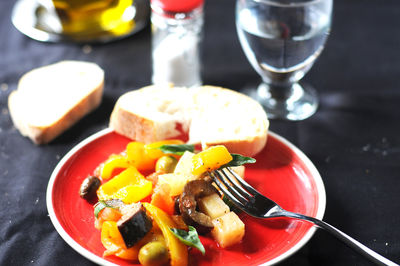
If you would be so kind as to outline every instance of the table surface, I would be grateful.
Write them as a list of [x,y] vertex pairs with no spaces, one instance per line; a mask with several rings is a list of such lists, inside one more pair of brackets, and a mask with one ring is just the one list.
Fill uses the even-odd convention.
[[[117,98],[124,92],[147,85],[151,82],[150,26],[129,38],[103,45],[85,45],[68,43],[56,44],[41,43],[24,36],[13,27],[10,21],[10,16],[15,0],[1,0],[0,5],[0,195],[1,202],[0,229],[0,265],[89,265],[93,264],[69,247],[56,232],[48,216],[45,194],[49,177],[61,157],[82,140],[107,126],[110,113]],[[324,220],[337,227],[388,258],[400,263],[400,106],[400,7],[397,0],[337,0],[334,4],[334,11],[332,31],[325,49],[304,80],[316,87],[320,98],[320,105],[316,114],[307,120],[299,122],[271,120],[271,130],[288,139],[304,152],[316,166],[322,177],[326,188],[327,204]],[[7,106],[8,94],[17,88],[17,83],[22,74],[34,68],[65,59],[75,59],[96,62],[106,71],[105,93],[100,107],[50,144],[43,146],[35,146],[27,139],[21,136],[12,124]],[[206,2],[203,64],[203,79],[205,84],[219,85],[240,91],[246,84],[258,82],[259,78],[246,60],[237,38],[234,22],[234,0],[220,0]],[[369,265],[368,261],[322,230],[318,230],[311,240],[300,250],[279,265]]]

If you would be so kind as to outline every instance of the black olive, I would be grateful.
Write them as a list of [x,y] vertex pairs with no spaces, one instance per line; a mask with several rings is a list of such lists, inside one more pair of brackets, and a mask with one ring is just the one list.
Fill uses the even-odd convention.
[[84,179],[80,187],[79,195],[84,199],[89,201],[95,198],[97,189],[100,187],[101,183],[100,179],[98,177],[94,176],[88,176],[88,177]]

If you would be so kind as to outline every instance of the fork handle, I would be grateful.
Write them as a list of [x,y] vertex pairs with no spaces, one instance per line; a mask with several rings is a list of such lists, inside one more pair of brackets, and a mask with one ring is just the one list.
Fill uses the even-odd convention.
[[311,222],[317,226],[331,233],[350,247],[357,251],[362,255],[373,262],[378,265],[399,266],[399,265],[391,261],[384,257],[367,247],[348,235],[329,224],[321,220],[311,217],[295,213],[282,210],[282,216],[284,216]]

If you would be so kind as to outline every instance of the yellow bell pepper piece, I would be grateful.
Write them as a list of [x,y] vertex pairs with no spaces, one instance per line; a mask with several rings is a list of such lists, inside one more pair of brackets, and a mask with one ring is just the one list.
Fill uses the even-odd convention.
[[186,246],[181,241],[177,239],[169,229],[170,228],[178,228],[174,221],[170,217],[170,216],[163,211],[157,207],[151,204],[144,202],[143,205],[161,230],[165,239],[165,242],[169,250],[171,266],[186,266],[188,263],[188,251]]
[[136,141],[128,143],[126,149],[127,159],[130,164],[136,167],[139,171],[146,170],[154,170],[155,165],[157,160],[165,154],[160,150],[158,148],[163,145],[176,144],[183,144],[184,142],[180,140],[165,140],[147,144],[140,142],[136,142]]
[[101,171],[100,175],[102,179],[107,179],[111,178],[114,170],[118,168],[127,168],[130,166],[126,157],[122,155],[111,155],[105,162],[101,169]]
[[140,142],[131,142],[127,144],[126,150],[127,158],[129,163],[134,166],[140,171],[147,170],[153,170],[155,166],[157,160],[151,157],[145,152],[145,147],[144,149],[145,144]]
[[229,163],[233,159],[226,147],[221,145],[216,145],[218,146],[213,146],[199,153],[194,155],[192,159],[193,166],[192,167],[192,173],[195,175],[200,175],[208,171],[212,171],[217,169],[223,165]]
[[129,204],[137,202],[150,195],[152,191],[152,183],[146,179],[140,173],[135,167],[129,167],[118,175],[106,183],[100,186],[97,192],[98,200],[121,199],[124,203]]
[[150,158],[157,159],[161,158],[165,154],[159,149],[157,149],[163,145],[179,144],[183,144],[185,143],[181,140],[173,139],[169,140],[165,140],[151,143],[144,146],[145,152]]

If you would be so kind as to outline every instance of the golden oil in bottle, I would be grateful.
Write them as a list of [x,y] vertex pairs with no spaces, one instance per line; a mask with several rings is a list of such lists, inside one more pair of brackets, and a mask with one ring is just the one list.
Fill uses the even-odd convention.
[[98,34],[106,32],[116,36],[124,35],[132,31],[135,26],[134,16],[136,11],[133,6],[133,0],[52,0],[62,26],[63,34],[79,36],[80,34],[84,38],[94,37]]

